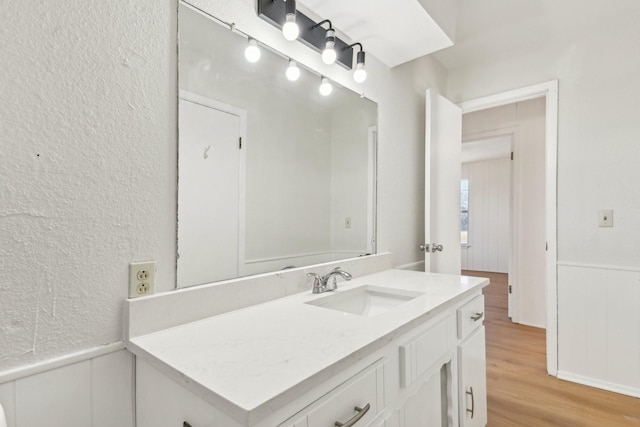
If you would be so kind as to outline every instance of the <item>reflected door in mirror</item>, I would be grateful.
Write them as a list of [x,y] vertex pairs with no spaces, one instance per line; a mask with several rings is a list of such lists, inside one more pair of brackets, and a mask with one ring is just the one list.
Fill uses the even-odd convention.
[[180,175],[178,245],[178,281],[183,287],[236,277],[238,268],[238,235],[240,146],[240,116],[184,99],[179,100],[179,161]]

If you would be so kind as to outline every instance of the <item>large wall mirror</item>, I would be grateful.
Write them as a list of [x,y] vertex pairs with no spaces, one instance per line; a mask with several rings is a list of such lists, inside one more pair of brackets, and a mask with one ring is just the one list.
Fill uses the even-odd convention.
[[377,104],[335,83],[329,96],[319,95],[320,76],[302,67],[300,78],[292,83],[284,76],[289,59],[261,44],[261,59],[250,64],[243,55],[248,42],[244,35],[186,4],[179,4],[179,125],[178,252],[177,287],[185,287],[238,277],[354,257],[375,252],[375,184]]

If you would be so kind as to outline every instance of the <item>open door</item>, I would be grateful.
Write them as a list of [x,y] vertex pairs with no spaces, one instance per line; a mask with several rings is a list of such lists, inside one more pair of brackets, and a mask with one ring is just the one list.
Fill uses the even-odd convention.
[[445,98],[428,89],[426,95],[425,170],[425,244],[421,247],[425,252],[425,271],[452,274],[461,274],[460,234],[460,190],[461,168],[461,134],[462,116],[461,109]]

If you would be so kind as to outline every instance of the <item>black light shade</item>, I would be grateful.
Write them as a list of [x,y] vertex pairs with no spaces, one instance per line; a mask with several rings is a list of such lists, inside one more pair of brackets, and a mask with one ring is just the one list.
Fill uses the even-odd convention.
[[[320,53],[326,48],[326,34],[327,30],[299,11],[295,10],[295,21],[300,29],[300,33],[297,40],[316,51]],[[257,0],[257,11],[260,18],[281,29],[286,22],[286,15],[295,8],[295,1],[289,0]],[[336,63],[350,70],[353,64],[353,49],[345,42],[338,37],[335,37],[335,48],[337,55]]]

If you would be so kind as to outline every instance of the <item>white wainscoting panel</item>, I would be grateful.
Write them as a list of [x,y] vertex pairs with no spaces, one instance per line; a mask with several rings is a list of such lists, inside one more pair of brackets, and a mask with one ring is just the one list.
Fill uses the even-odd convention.
[[0,403],[3,407],[5,414],[6,419],[9,427],[15,426],[15,383],[10,381],[9,383],[1,384],[0,387]]
[[124,350],[93,359],[91,372],[92,378],[91,390],[92,402],[92,427],[134,427],[134,356],[128,351]]
[[[0,402],[4,407],[9,427],[68,427],[72,426],[93,427],[134,427],[134,374],[133,355],[126,350],[119,350],[108,354],[95,357],[88,356],[85,360],[75,362],[75,356],[68,359],[74,361],[62,367],[57,359],[51,369],[28,375],[0,385]],[[99,353],[103,350],[99,348],[94,353]]]
[[558,342],[559,348],[558,377],[613,391],[640,397],[640,309],[640,271],[596,266],[558,264]]
[[18,427],[50,427],[91,426],[91,386],[90,361],[85,361],[41,374],[17,380],[15,388],[16,410]]

